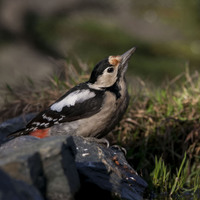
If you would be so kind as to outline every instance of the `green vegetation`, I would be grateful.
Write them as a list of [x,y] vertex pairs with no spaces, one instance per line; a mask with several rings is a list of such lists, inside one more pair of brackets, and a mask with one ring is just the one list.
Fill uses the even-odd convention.
[[[142,175],[149,185],[148,194],[154,191],[156,198],[159,196],[184,199],[184,195],[194,196],[198,197],[200,188],[200,111],[200,98],[199,94],[200,82],[199,74],[197,72],[191,75],[187,68],[186,72],[178,76],[167,84],[162,88],[151,88],[145,84],[142,80],[138,80],[138,88],[130,88],[131,98],[130,105],[126,114],[123,119],[113,132],[112,143],[117,143],[125,147],[128,151],[127,158],[130,164]],[[71,62],[67,62],[65,70],[61,73],[63,77],[54,76],[44,83],[42,88],[36,85],[29,79],[27,79],[26,88],[20,89],[20,87],[14,88],[7,86],[5,106],[0,111],[1,121],[25,113],[40,111],[55,100],[69,88],[78,83],[88,79],[88,70],[83,62],[77,60],[76,67]]]
[[149,183],[149,187],[157,194],[164,194],[164,196],[179,196],[185,194],[188,190],[192,196],[200,191],[200,186],[200,114],[199,109],[200,104],[199,89],[200,83],[199,74],[197,73],[191,75],[187,69],[185,73],[177,77],[162,88],[149,88],[143,84],[143,90],[138,93],[135,91],[132,92],[133,102],[130,106],[126,115],[121,122],[119,127],[115,129],[115,134],[120,144],[128,148],[128,158],[130,163],[132,163],[143,176]]
[[199,65],[200,61],[199,53],[193,53],[191,46],[194,46],[198,52],[198,39],[193,40],[189,39],[181,40],[147,41],[134,35],[118,26],[115,24],[106,23],[100,20],[95,20],[89,19],[82,21],[75,20],[71,22],[71,18],[63,17],[55,17],[48,19],[34,19],[33,27],[29,31],[32,36],[37,39],[36,41],[40,49],[42,48],[45,52],[48,49],[47,53],[51,52],[54,56],[55,51],[60,49],[64,41],[65,45],[65,51],[70,52],[68,55],[71,59],[77,55],[85,62],[92,62],[92,65],[107,55],[114,54],[118,54],[134,46],[137,46],[137,54],[134,55],[134,59],[130,61],[134,67],[129,69],[130,72],[143,78],[148,79],[156,83],[161,83],[163,79],[171,79],[184,71],[184,65],[190,61],[190,67],[193,69],[197,69]]
[[158,195],[161,194],[161,195],[166,194],[173,197],[174,194],[183,198],[184,198],[184,193],[188,193],[189,191],[190,196],[196,197],[200,194],[196,194],[197,191],[200,187],[200,169],[195,170],[192,174],[188,174],[189,161],[186,161],[187,157],[185,152],[185,154],[181,164],[179,168],[176,168],[176,172],[175,173],[171,172],[171,168],[166,166],[165,163],[161,157],[160,157],[159,161],[156,155],[155,158],[155,167],[150,176],[152,179],[152,186]]

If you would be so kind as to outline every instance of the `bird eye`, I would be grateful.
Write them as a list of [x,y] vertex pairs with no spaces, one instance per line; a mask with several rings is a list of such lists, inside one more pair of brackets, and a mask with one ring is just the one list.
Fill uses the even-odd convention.
[[107,70],[108,73],[112,73],[114,70],[114,68],[113,67],[109,67]]

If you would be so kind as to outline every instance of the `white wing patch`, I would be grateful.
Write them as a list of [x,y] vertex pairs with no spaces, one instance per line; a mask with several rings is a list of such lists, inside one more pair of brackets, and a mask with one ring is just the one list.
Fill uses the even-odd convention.
[[77,90],[71,93],[63,99],[61,101],[54,103],[51,107],[50,106],[51,110],[55,111],[60,112],[62,111],[63,107],[67,106],[68,107],[73,106],[77,103],[81,103],[84,102],[84,101],[94,97],[95,95],[95,93],[90,91],[91,90],[85,89],[81,90]]

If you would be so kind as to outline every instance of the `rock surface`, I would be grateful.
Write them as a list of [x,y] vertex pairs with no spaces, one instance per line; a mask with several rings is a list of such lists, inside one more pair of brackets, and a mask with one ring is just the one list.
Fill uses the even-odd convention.
[[15,180],[7,175],[6,173],[1,170],[0,171],[0,200],[43,200],[43,198],[40,194],[38,190],[34,187],[29,185],[22,181]]
[[[42,139],[38,139],[31,136],[23,136],[9,141],[1,145],[0,150],[0,169],[2,170],[10,176],[12,180],[20,181],[40,192],[41,196],[45,199],[51,200],[78,199],[113,199],[113,195],[122,199],[133,200],[143,199],[142,197],[144,190],[147,186],[146,182],[141,178],[127,162],[123,153],[117,148],[108,148],[101,144],[78,136],[67,136],[54,136]],[[6,192],[7,188],[3,191]]]
[[[0,168],[6,172],[12,177],[18,180],[22,180],[30,185],[34,185],[47,199],[72,199],[74,194],[78,191],[80,185],[79,181],[79,177],[76,168],[74,158],[73,150],[70,149],[73,147],[72,141],[68,138],[54,137],[56,138],[48,138],[45,140],[38,140],[33,137],[27,136],[23,136],[15,139],[3,145],[0,150]],[[20,143],[23,142],[23,145]]]

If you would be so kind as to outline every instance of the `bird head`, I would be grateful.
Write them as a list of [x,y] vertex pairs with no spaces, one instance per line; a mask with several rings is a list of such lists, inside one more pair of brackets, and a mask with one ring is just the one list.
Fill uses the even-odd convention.
[[121,55],[113,56],[109,56],[109,57],[99,62],[95,67],[92,72],[89,80],[89,84],[94,88],[99,89],[111,87],[113,85],[119,80],[124,77],[126,71],[128,66],[128,62],[131,56],[134,52],[137,49],[134,47]]

